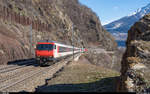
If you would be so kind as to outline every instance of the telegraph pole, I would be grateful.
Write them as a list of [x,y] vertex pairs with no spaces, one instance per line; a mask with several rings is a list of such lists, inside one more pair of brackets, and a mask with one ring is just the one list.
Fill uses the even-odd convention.
[[[32,56],[32,21],[31,22],[29,27],[30,28],[29,35],[31,36],[29,37],[29,42],[30,42],[30,56]],[[31,6],[32,6],[32,1],[31,1]],[[31,20],[33,20],[31,19]],[[31,18],[32,18],[32,17]]]
[[74,59],[74,23],[72,26],[72,39],[73,51],[73,61]]
[[112,55],[112,60],[111,69],[113,67],[115,58],[115,54],[113,52]]
[[32,57],[32,24],[31,22],[30,29],[30,51]]

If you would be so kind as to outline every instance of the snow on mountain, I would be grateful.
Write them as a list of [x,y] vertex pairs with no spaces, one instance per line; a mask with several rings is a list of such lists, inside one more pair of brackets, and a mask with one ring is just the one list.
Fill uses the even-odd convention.
[[118,24],[114,24],[116,25],[112,28],[110,29],[115,29],[121,26],[123,24],[121,23],[116,23]]
[[138,10],[134,12],[128,15],[128,16],[132,16],[135,15],[141,11],[141,8],[138,8],[140,9],[136,9]]

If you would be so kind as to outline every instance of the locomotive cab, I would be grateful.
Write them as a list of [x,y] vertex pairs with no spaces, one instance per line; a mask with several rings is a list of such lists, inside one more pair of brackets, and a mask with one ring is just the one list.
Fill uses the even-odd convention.
[[40,42],[42,43],[38,43],[36,46],[36,53],[35,51],[36,55],[36,60],[39,65],[42,65],[48,63],[47,61],[55,61],[53,60],[55,49],[56,49],[56,45],[53,44],[55,43],[47,43],[49,42],[44,43]]
[[53,54],[54,44],[38,44],[36,48],[36,55],[39,56],[43,56],[44,57],[49,56],[53,56]]

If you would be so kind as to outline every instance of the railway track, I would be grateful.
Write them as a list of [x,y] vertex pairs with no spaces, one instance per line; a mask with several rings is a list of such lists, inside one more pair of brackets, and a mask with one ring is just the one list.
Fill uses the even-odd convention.
[[[8,75],[8,73],[4,75],[1,75],[0,82],[1,83],[2,83],[9,80],[10,79],[17,77],[18,77],[23,74],[25,73],[29,73],[29,72],[34,70],[35,67],[33,66],[29,66],[25,67],[25,68],[15,72],[16,73],[12,72],[14,73],[9,73]],[[37,64],[36,63],[36,65],[37,65]]]
[[8,65],[10,66],[6,65],[2,65],[0,66],[0,70],[1,70],[14,66],[21,65],[25,64],[29,62],[33,62],[36,61],[32,59],[32,60],[23,61],[15,63],[14,61],[13,65]]
[[[43,84],[45,84],[45,80],[46,78],[50,78],[53,77],[53,73],[54,74],[58,71],[64,66],[68,63],[67,62],[71,60],[72,58],[73,57],[69,58],[69,59],[65,61],[61,61],[54,64],[48,67],[37,67],[33,68],[33,69],[32,71],[32,67],[30,71],[26,71],[26,73],[21,74],[21,73],[10,76],[6,78],[4,76],[1,80],[0,78],[0,91],[7,91],[5,92],[9,91],[8,92],[12,91],[10,92],[14,91],[16,92],[17,90],[17,92],[25,90],[32,91],[39,85],[42,83]],[[32,79],[34,80],[31,80]],[[41,81],[43,82],[40,82]],[[33,84],[35,85],[32,85]]]
[[32,63],[36,61],[35,60],[31,60],[29,61],[24,61],[24,62],[19,64],[19,66],[15,65],[11,65],[4,67],[0,69],[0,74],[8,72],[22,68],[30,65],[36,65]]
[[22,81],[23,81],[28,78],[32,77],[32,76],[41,72],[45,70],[42,70],[38,69],[40,70],[31,71],[24,74],[18,77],[17,76],[10,78],[12,79],[7,80],[3,81],[5,80],[1,81],[0,90],[0,91],[4,89],[8,89],[7,88],[12,86]]

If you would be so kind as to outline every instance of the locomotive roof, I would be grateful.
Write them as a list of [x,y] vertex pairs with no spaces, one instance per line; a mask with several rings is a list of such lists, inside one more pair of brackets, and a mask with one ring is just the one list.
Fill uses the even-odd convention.
[[37,42],[50,42],[60,44],[65,45],[67,45],[59,42],[48,40],[41,40]]

